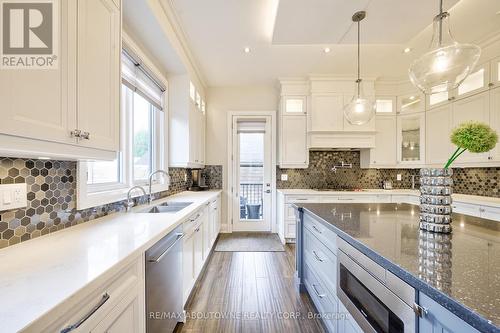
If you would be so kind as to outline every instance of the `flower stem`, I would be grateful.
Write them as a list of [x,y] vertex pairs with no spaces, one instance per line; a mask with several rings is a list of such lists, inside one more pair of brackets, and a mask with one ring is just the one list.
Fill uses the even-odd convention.
[[[449,160],[447,164],[445,165],[445,169],[449,168],[450,165],[462,154],[468,149],[464,148],[461,148],[459,147],[455,153],[452,156]],[[462,149],[458,154],[456,153],[461,149]]]

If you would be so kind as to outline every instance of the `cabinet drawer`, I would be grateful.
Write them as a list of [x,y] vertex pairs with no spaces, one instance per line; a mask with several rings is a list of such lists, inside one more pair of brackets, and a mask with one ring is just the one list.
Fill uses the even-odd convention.
[[308,195],[299,196],[293,195],[295,196],[286,196],[285,201],[285,203],[294,203],[313,202],[319,202],[319,198],[315,196],[306,196]]
[[309,294],[316,308],[323,318],[323,322],[327,328],[328,332],[337,332],[337,322],[336,317],[338,313],[338,300],[335,293],[335,289],[331,290],[326,286],[322,284],[313,271],[306,263],[304,266],[304,283]]
[[[59,332],[67,327],[76,323],[91,314],[79,327],[81,332],[90,331],[110,313],[121,301],[125,297],[138,288],[145,288],[141,286],[142,276],[142,257],[131,265],[118,273],[94,291],[85,293],[83,290],[81,293],[87,295],[79,299],[72,299],[77,303],[67,309],[67,304],[60,305],[64,310],[58,314],[59,306],[52,312],[48,314],[47,321],[53,322],[50,326],[43,329],[35,324],[26,331],[29,332]],[[54,317],[59,317],[60,319],[54,322]]]
[[329,250],[333,253],[337,253],[337,236],[334,232],[330,230],[320,222],[317,221],[306,214],[304,214],[304,228],[308,230],[320,240],[326,247]]
[[479,217],[481,216],[480,206],[478,205],[471,204],[459,202],[455,202],[452,204],[453,212],[472,216]]
[[481,206],[481,217],[487,219],[488,219],[496,221],[500,221],[500,208],[496,207],[485,206]]
[[304,260],[315,272],[330,290],[336,290],[337,276],[337,259],[336,254],[333,253],[314,236],[311,231],[305,228],[303,244],[304,248]]

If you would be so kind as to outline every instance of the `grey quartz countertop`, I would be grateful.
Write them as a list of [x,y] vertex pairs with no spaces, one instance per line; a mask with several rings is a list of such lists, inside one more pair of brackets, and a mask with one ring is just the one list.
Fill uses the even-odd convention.
[[448,235],[419,231],[419,207],[407,204],[349,204],[305,203],[296,206],[303,208],[305,214],[312,214],[324,221],[325,225],[362,252],[475,327],[482,331],[497,332],[500,325],[500,223],[460,214],[453,214],[453,233]]

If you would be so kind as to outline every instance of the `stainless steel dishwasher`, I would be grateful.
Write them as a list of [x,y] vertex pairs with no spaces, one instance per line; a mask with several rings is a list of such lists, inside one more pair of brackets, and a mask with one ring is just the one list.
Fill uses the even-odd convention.
[[183,316],[182,271],[182,246],[183,230],[181,225],[159,241],[146,252],[146,325],[148,333],[162,333],[173,332],[177,323],[181,321]]

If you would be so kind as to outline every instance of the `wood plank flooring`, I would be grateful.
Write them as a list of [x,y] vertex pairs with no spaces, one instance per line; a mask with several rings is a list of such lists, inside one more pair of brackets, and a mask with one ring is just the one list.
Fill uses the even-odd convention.
[[178,328],[176,332],[194,333],[211,332],[250,333],[259,332],[284,332],[288,333],[301,332],[325,332],[319,319],[309,319],[308,315],[316,313],[308,294],[299,294],[294,287],[294,245],[286,245],[286,252],[213,252],[186,308],[188,318],[186,323]]

